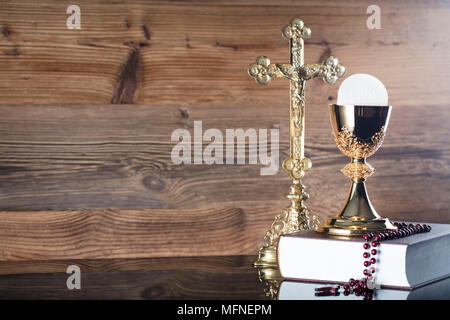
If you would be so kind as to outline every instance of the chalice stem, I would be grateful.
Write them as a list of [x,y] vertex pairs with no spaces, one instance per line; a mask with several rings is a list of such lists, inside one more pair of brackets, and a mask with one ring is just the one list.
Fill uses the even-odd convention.
[[373,207],[368,196],[365,184],[366,177],[368,176],[367,171],[370,171],[370,175],[374,171],[372,167],[366,163],[365,158],[359,159],[352,158],[350,164],[346,166],[347,169],[349,165],[353,169],[351,175],[343,169],[343,173],[349,177],[352,181],[348,198],[344,206],[338,215],[341,218],[359,221],[366,220],[372,220],[380,218],[380,217]]

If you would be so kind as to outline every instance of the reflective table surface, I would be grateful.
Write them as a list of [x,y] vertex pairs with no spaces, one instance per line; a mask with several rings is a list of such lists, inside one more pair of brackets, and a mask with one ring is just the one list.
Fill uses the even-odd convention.
[[[314,297],[314,288],[325,285],[310,283],[275,280],[266,281],[258,276],[258,270],[251,266],[256,256],[228,256],[226,257],[200,257],[92,260],[36,261],[0,262],[0,299],[205,299],[230,300],[305,299],[325,300],[330,299],[363,299],[355,296],[346,297],[342,295],[335,297]],[[450,299],[450,278],[437,283],[411,291],[381,289],[375,292],[375,299]],[[72,273],[65,273],[70,265],[81,268],[80,277],[81,289],[68,290],[67,283]]]

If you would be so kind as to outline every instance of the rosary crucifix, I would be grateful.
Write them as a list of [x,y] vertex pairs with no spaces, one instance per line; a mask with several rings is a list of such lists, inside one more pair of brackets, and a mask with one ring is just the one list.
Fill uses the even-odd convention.
[[290,80],[290,153],[288,158],[284,160],[283,167],[290,175],[292,179],[292,184],[286,197],[291,203],[290,207],[283,209],[281,215],[276,216],[271,228],[266,234],[265,238],[266,244],[260,249],[258,259],[255,264],[261,266],[271,266],[276,265],[276,244],[280,235],[300,230],[308,229],[315,226],[318,222],[315,216],[310,217],[304,202],[309,197],[301,183],[301,179],[310,168],[312,164],[310,159],[304,156],[305,112],[305,84],[307,80],[318,77],[330,84],[334,84],[345,72],[345,67],[338,63],[338,59],[332,56],[326,59],[323,64],[304,64],[304,39],[309,39],[312,31],[299,19],[293,19],[282,31],[284,37],[290,41],[290,63],[271,63],[268,57],[262,56],[258,57],[248,68],[249,75],[255,79],[258,84],[265,85],[269,83],[273,77],[284,77]]

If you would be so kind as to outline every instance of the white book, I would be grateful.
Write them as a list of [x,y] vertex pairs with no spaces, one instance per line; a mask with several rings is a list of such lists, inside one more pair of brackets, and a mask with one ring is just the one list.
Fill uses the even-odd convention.
[[[374,292],[373,300],[450,300],[450,277],[413,290],[378,289]],[[283,281],[280,286],[278,294],[278,300],[362,300],[363,296],[359,296],[352,295],[346,296],[342,294],[342,286],[340,289],[340,294],[337,296],[323,296],[319,297],[315,296],[315,288],[319,288],[328,285],[321,283],[311,283],[291,281]]]
[[[278,247],[278,264],[282,276],[287,279],[311,280],[321,282],[346,283],[351,278],[359,279],[364,277],[363,272],[364,268],[363,247],[364,241],[362,237],[345,239],[330,236],[326,234],[308,230],[280,236]],[[429,224],[432,228],[431,232],[417,234],[403,238],[383,241],[377,249],[375,271],[375,282],[381,286],[408,289],[415,288],[450,276],[450,224]]]

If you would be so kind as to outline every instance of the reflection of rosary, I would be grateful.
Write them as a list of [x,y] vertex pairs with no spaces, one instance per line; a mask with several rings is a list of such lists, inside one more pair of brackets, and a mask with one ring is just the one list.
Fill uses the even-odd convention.
[[[363,257],[366,259],[363,264],[365,268],[363,271],[364,277],[359,280],[350,279],[348,283],[343,286],[343,294],[346,296],[353,294],[356,296],[363,296],[363,300],[372,300],[375,290],[375,283],[374,278],[375,268],[370,266],[376,264],[376,260],[374,256],[376,256],[378,252],[376,248],[379,247],[381,242],[387,240],[403,238],[414,234],[432,231],[431,230],[431,226],[424,224],[423,225],[417,224],[416,225],[396,222],[394,224],[398,229],[396,230],[381,232],[377,234],[372,234],[372,233],[364,235],[365,242],[363,245],[364,250]],[[328,286],[328,287],[315,288],[315,296],[336,296],[340,295],[340,286]]]

